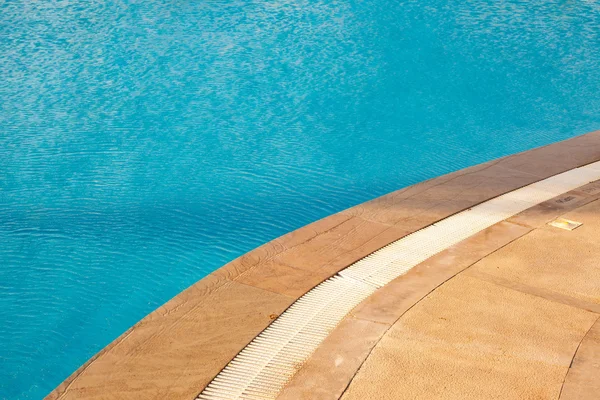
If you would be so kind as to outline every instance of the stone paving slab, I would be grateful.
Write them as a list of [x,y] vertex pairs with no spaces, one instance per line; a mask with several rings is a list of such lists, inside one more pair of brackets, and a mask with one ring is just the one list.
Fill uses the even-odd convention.
[[443,285],[407,312],[388,332],[377,345],[344,394],[342,400],[389,399],[409,398],[414,399],[554,399],[559,395],[565,375],[581,339],[598,318],[597,314],[513,290],[471,277],[459,275]]
[[561,393],[560,400],[598,400],[600,392],[600,317],[583,339],[578,349],[565,380]]
[[483,272],[530,286],[542,288],[591,303],[600,304],[600,201],[596,201],[563,215],[567,219],[585,222],[581,227],[573,231],[562,230],[546,225],[483,260],[472,268],[476,271]]

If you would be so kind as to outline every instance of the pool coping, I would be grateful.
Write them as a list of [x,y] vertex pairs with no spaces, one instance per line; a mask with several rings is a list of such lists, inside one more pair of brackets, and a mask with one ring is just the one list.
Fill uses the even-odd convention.
[[495,160],[423,182],[375,199],[322,219],[272,241],[240,257],[205,277],[150,314],[94,356],[48,395],[47,399],[98,397],[102,393],[125,398],[133,398],[151,395],[173,398],[190,399],[197,395],[234,356],[291,304],[310,289],[361,258],[408,234],[489,199],[548,177],[592,162],[600,160],[600,130],[560,142]]

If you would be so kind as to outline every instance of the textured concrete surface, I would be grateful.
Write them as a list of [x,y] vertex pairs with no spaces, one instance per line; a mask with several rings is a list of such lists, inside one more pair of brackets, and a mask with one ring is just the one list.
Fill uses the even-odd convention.
[[356,318],[346,318],[324,342],[312,356],[310,364],[305,364],[287,385],[285,390],[278,396],[278,400],[297,400],[301,399],[312,400],[332,398],[339,398],[348,384],[351,378],[356,372],[370,352],[389,328],[390,325]]
[[[593,183],[536,206],[506,221],[493,226],[427,260],[410,271],[377,291],[358,306],[346,319],[366,321],[390,327],[417,303],[445,282],[462,272],[466,275],[491,282],[500,286],[555,302],[595,313],[600,315],[600,308],[597,303],[559,293],[541,285],[530,286],[517,280],[509,280],[498,275],[481,272],[487,266],[503,268],[503,257],[520,258],[522,269],[531,257],[527,254],[512,254],[515,248],[545,253],[544,268],[556,258],[556,262],[566,268],[562,273],[568,273],[569,267],[565,261],[571,257],[570,252],[564,252],[558,259],[555,252],[548,252],[546,246],[552,250],[557,247],[555,241],[528,243],[532,246],[521,246],[521,241],[529,240],[530,234],[536,227],[555,233],[564,240],[564,231],[546,227],[546,223],[562,215],[587,221],[585,230],[580,230],[577,236],[570,235],[571,239],[577,241],[580,235],[586,236],[596,247],[598,242],[594,238],[600,223],[596,222],[600,214],[600,202],[596,201],[600,195],[600,183]],[[359,368],[340,367],[340,362],[351,358],[353,366],[358,363],[357,356],[362,355],[362,364],[376,344],[371,340],[365,341],[360,353],[349,350],[338,339],[326,341],[304,365],[284,389],[278,399],[306,399],[323,400],[340,398]],[[331,337],[353,337],[361,334],[348,329],[354,325],[349,324],[332,332]],[[600,248],[576,255],[574,263],[586,259],[593,268],[594,251],[600,258]]]
[[531,228],[506,222],[502,222],[487,229],[429,259],[425,262],[377,291],[358,306],[326,340],[291,380],[280,395],[277,400],[292,400],[296,399],[313,400],[338,399],[346,388],[360,366],[383,335],[397,320],[400,316],[437,287],[463,270],[494,251],[531,231]]
[[537,288],[541,288],[591,303],[600,304],[600,202],[597,201],[565,214],[566,219],[584,222],[583,226],[572,231],[563,230],[548,226],[541,227],[478,263],[472,269]]
[[[94,399],[107,398],[130,399],[191,399],[253,338],[298,297],[322,281],[361,258],[409,233],[424,227],[457,212],[503,193],[575,167],[600,160],[600,131],[463,170],[406,188],[323,219],[266,244],[224,266],[179,295],[141,321],[90,360],[49,395],[48,399]],[[346,365],[359,365],[369,351],[355,352],[356,360]],[[579,194],[585,202],[596,188]],[[401,306],[418,301],[419,295]],[[387,311],[389,319],[399,311]],[[532,226],[522,222],[527,230]],[[375,326],[367,324],[363,328]]]
[[[600,306],[600,200],[594,201],[600,191],[580,189],[527,211],[503,224],[528,221],[538,228],[529,231],[460,272],[404,313],[405,307],[395,307],[402,313],[374,348],[344,393],[342,399],[492,399],[600,399]],[[584,223],[574,231],[563,230],[539,223],[560,216]],[[579,191],[585,199],[556,203],[559,199],[574,198]],[[466,240],[457,247],[470,248]],[[401,292],[401,280],[395,283]]]
[[554,302],[467,276],[459,275],[440,287],[411,309],[392,327],[375,348],[343,396],[344,400],[361,399],[557,399],[573,356],[582,338],[597,319],[597,314]]
[[578,349],[568,373],[561,393],[560,400],[595,400],[600,398],[600,319],[598,319],[594,325],[586,335],[582,341]]

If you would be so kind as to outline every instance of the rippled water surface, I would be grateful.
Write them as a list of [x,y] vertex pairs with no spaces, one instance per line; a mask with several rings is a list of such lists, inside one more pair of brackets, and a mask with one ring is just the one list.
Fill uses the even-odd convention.
[[224,263],[281,234],[368,199],[440,174],[600,128],[600,3],[596,1],[326,1],[322,0],[238,1],[8,1],[0,1],[0,399],[40,399],[101,348],[153,309]]

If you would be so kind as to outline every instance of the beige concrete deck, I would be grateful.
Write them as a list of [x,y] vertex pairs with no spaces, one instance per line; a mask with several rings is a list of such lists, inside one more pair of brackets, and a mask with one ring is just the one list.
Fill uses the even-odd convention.
[[[594,250],[599,246],[598,236],[589,235],[600,214],[594,200],[600,196],[600,184],[592,184],[501,223],[436,256],[375,293],[348,316],[289,383],[279,398],[347,398],[437,398],[456,398],[462,387],[485,397],[499,390],[497,398],[518,394],[531,397],[512,398],[549,398],[564,385],[563,396],[578,396],[595,388],[588,372],[597,367],[599,328],[591,328],[599,313],[598,269],[593,269]],[[348,265],[409,233],[493,197],[566,170],[600,160],[600,131],[464,170],[407,188],[321,220],[258,248],[209,275],[137,324],[86,364],[49,395],[48,399],[193,399],[238,352],[301,295]],[[554,262],[572,238],[587,235],[587,242],[575,241],[581,262],[573,272],[572,264],[539,264],[534,269],[526,264],[541,255]],[[570,219],[582,220],[584,226],[566,234],[545,226],[545,221],[581,206]],[[564,244],[553,252],[540,250],[544,242]],[[532,246],[539,252],[527,258],[524,254]],[[438,385],[432,395],[424,396],[434,382]],[[460,377],[473,367],[470,381]],[[518,245],[523,240],[533,240],[534,246]],[[410,385],[411,395],[397,396]],[[503,251],[511,262],[501,261]]]
[[[562,398],[600,398],[597,380],[600,364],[597,330],[598,323],[586,334],[600,313],[600,199],[600,182],[595,182],[532,208],[508,220],[495,225],[433,257],[378,291],[353,310],[303,366],[277,399],[312,399],[365,398],[454,399],[473,398],[558,399],[559,391],[538,392],[556,383],[547,381],[560,375],[560,385],[568,373]],[[547,222],[562,215],[585,223],[572,233],[547,226]],[[547,361],[560,371],[549,371],[534,384],[523,379],[540,371],[540,365],[526,363],[528,357],[541,362]],[[571,317],[584,319],[574,332],[562,329],[573,324]],[[520,393],[514,379],[525,382]],[[513,388],[513,392],[495,391],[499,388]],[[470,385],[488,390],[476,392]],[[581,397],[568,397],[569,390]]]
[[416,304],[396,321],[376,345],[342,396],[343,400],[362,399],[595,399],[600,398],[600,344],[598,340],[600,307],[600,200],[566,213],[568,219],[584,222],[583,226],[573,231],[566,231],[544,225],[530,232],[472,265],[443,284]]

